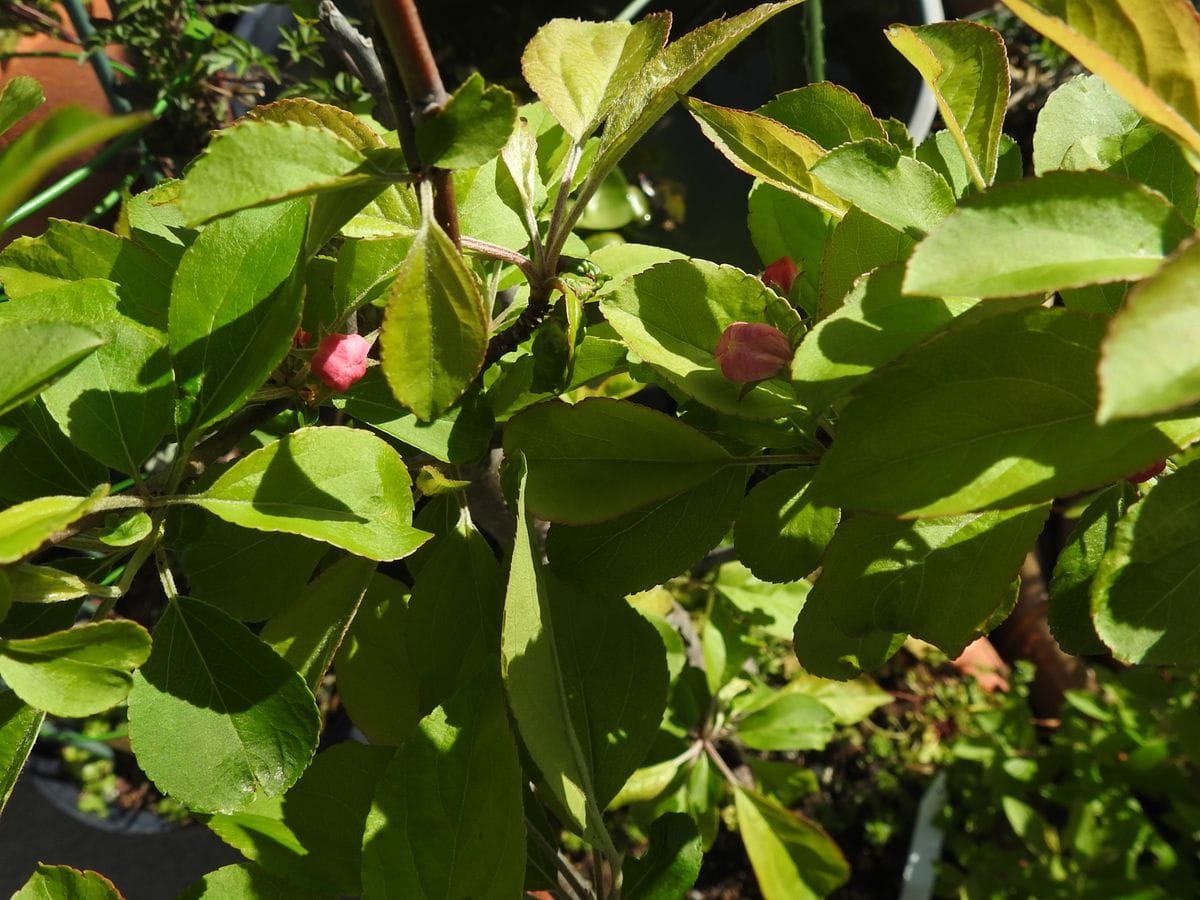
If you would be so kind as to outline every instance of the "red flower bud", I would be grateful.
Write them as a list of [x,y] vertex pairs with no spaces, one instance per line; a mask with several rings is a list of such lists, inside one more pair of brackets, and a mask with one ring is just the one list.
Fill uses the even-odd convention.
[[293,347],[298,348],[306,347],[311,343],[313,334],[302,329],[298,329],[293,338]]
[[1137,484],[1145,482],[1161,474],[1166,469],[1166,460],[1161,460],[1141,470],[1126,476],[1126,480],[1132,483]]
[[744,383],[760,381],[772,377],[790,364],[793,353],[787,335],[772,326],[761,323],[735,322],[726,328],[719,340],[715,352],[715,356],[725,377],[733,382]]
[[784,296],[788,296],[799,273],[798,267],[791,257],[784,256],[778,259],[767,266],[761,275],[761,280],[766,286],[774,288]]
[[311,371],[323,382],[335,391],[343,392],[365,375],[367,367],[367,358],[371,345],[365,338],[356,334],[332,334],[323,338],[311,361]]

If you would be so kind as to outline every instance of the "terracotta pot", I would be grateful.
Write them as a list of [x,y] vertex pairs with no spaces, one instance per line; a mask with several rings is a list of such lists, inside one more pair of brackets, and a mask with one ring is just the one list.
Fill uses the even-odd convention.
[[[46,102],[0,138],[0,147],[10,142],[25,129],[49,115],[53,110],[66,105],[81,105],[105,114],[111,114],[112,109],[90,65],[65,58],[18,58],[0,61],[0,81],[23,75],[31,76],[41,83]],[[18,236],[40,234],[45,228],[49,217],[78,219],[90,212],[118,183],[118,172],[104,172],[90,178],[42,210],[5,232],[1,240],[5,243]],[[78,52],[80,47],[67,41],[40,35],[22,37],[16,47],[16,52]],[[72,158],[57,169],[45,183],[51,183],[91,159],[100,149],[94,148]],[[112,15],[106,0],[94,0],[88,7],[94,16],[103,17]],[[66,33],[73,36],[74,31],[64,11],[57,4],[55,11]],[[110,55],[118,59],[124,58],[119,48],[109,48]]]

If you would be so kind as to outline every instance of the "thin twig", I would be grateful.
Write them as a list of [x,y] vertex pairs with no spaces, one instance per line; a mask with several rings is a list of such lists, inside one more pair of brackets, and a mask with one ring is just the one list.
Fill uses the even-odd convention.
[[570,861],[564,858],[557,848],[550,844],[537,828],[535,824],[526,817],[526,831],[543,852],[553,860],[554,864],[566,886],[577,900],[587,900],[596,896],[590,886],[585,883]]
[[395,129],[397,125],[394,111],[391,105],[385,74],[372,40],[364,35],[349,21],[332,0],[321,0],[319,7],[318,27],[346,66],[358,77],[375,101],[377,119],[388,129]]
[[520,253],[490,242],[463,236],[461,240],[461,246],[463,250],[508,263],[517,267],[525,274],[527,280],[531,281],[536,278],[536,272],[532,260]]
[[[419,121],[437,115],[449,99],[435,61],[414,0],[372,0],[375,12],[399,74],[414,120]],[[457,246],[461,240],[454,187],[451,172],[432,168],[428,173],[435,189],[434,214],[439,224]]]

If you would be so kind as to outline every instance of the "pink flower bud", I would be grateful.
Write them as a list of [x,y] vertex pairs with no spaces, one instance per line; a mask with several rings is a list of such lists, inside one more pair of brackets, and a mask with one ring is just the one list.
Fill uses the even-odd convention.
[[1126,480],[1134,484],[1143,483],[1161,474],[1166,469],[1166,460],[1161,460],[1141,470],[1126,476]]
[[365,375],[367,367],[367,358],[371,345],[365,338],[356,334],[332,334],[323,338],[311,360],[311,371],[323,382],[335,391],[343,392]]
[[784,256],[778,259],[767,266],[761,275],[761,280],[766,286],[774,288],[784,296],[788,296],[799,273],[798,267],[791,257]]
[[793,355],[789,340],[785,334],[772,326],[761,323],[735,322],[726,328],[719,340],[715,352],[715,356],[725,377],[733,382],[744,383],[760,381],[773,376],[790,364]]

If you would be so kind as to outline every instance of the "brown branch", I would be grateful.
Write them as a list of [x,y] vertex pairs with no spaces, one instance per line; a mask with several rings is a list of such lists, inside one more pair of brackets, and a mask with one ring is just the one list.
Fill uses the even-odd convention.
[[556,279],[551,279],[547,282],[531,282],[528,304],[511,326],[492,337],[487,349],[484,365],[485,369],[510,352],[529,337],[550,311],[549,301]]
[[[412,118],[417,122],[439,114],[448,98],[417,9],[414,0],[372,0],[376,17],[397,68],[410,108]],[[434,214],[439,224],[457,245],[461,241],[455,196],[451,172],[432,168],[428,173],[435,189]]]

